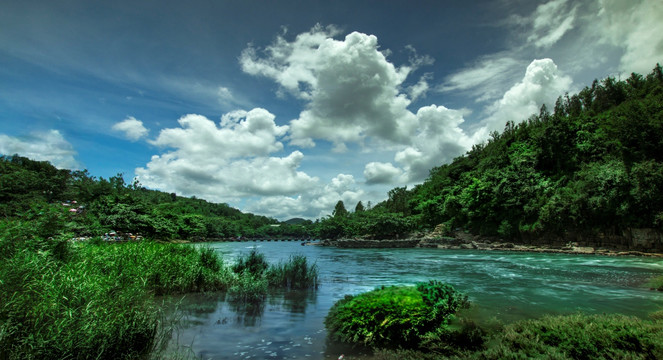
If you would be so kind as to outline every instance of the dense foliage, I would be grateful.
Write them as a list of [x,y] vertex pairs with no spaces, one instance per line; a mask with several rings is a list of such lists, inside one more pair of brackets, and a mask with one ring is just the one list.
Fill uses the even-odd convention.
[[427,334],[443,331],[456,312],[469,306],[467,298],[454,290],[452,286],[435,281],[420,283],[415,287],[409,286],[398,286],[384,287],[354,296],[349,295],[334,304],[325,320],[331,339],[349,344],[373,347],[397,347],[410,348],[417,347]]
[[280,223],[274,219],[242,212],[225,204],[211,203],[201,199],[181,197],[175,194],[145,189],[137,183],[126,184],[121,174],[105,179],[92,177],[85,171],[74,171],[58,169],[47,162],[36,161],[15,155],[0,157],[0,218],[22,217],[50,204],[58,204],[71,211],[61,218],[68,232],[76,236],[99,236],[112,231],[139,234],[149,238],[168,239],[195,239],[253,237],[278,237],[285,236],[306,237],[310,235],[304,226],[311,221],[304,221],[297,224]]
[[544,234],[562,235],[567,232],[617,234],[628,228],[648,228],[663,229],[663,69],[659,65],[646,77],[634,73],[622,82],[609,77],[571,96],[565,95],[558,99],[551,114],[544,105],[539,113],[522,122],[508,122],[502,133],[493,132],[489,141],[477,145],[451,163],[434,168],[425,182],[411,189],[397,188],[390,191],[388,200],[368,209],[347,214],[337,211],[334,216],[321,220],[318,226],[320,237],[334,238],[363,235],[378,238],[393,237],[418,229],[430,229],[443,222],[447,229],[463,228],[476,234],[493,235],[514,239],[537,238]]

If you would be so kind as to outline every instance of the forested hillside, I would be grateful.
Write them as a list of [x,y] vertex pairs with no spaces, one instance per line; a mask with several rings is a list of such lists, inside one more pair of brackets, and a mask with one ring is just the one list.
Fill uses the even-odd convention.
[[390,191],[389,199],[367,211],[349,212],[324,219],[320,225],[330,237],[365,235],[379,238],[420,229],[429,229],[444,223],[447,229],[461,228],[475,234],[497,236],[508,239],[535,238],[544,234],[558,236],[573,232],[583,234],[619,234],[627,228],[646,228],[663,229],[663,70],[658,64],[648,76],[633,74],[621,82],[611,77],[595,82],[577,94],[560,96],[552,110],[542,106],[538,115],[509,122],[502,133],[493,133],[487,142],[477,145],[451,163],[434,168],[425,182],[411,189],[397,188]]
[[74,171],[58,169],[47,162],[36,161],[15,155],[0,157],[0,217],[5,220],[29,220],[49,218],[51,234],[39,234],[46,237],[62,232],[69,233],[75,236],[98,236],[111,231],[138,234],[146,237],[160,239],[199,239],[289,235],[304,236],[305,232],[303,226],[283,224],[277,227],[278,220],[242,212],[225,204],[212,203],[201,199],[181,197],[175,194],[145,189],[137,183],[126,184],[121,174],[106,179],[93,177],[86,171]]
[[28,219],[47,213],[52,215],[54,232],[64,231],[79,236],[99,235],[109,231],[140,233],[145,236],[164,239],[204,239],[267,236],[310,236],[333,238],[361,236],[378,239],[402,237],[413,231],[426,230],[443,223],[446,229],[462,229],[478,235],[499,236],[505,239],[532,239],[544,235],[563,236],[568,233],[620,235],[625,229],[638,228],[663,230],[663,70],[659,64],[646,76],[635,74],[621,81],[610,77],[592,84],[576,94],[560,96],[552,110],[542,106],[539,114],[507,123],[503,133],[493,132],[489,140],[476,146],[450,163],[434,168],[425,182],[410,189],[398,187],[389,191],[387,200],[372,207],[361,203],[348,210],[342,200],[338,202],[331,216],[313,222],[306,220],[281,223],[274,219],[243,213],[229,206],[144,188],[137,184],[126,184],[120,174],[108,179],[93,177],[85,171],[58,170],[47,162],[35,161],[15,155],[0,157],[0,215],[5,219],[19,218]]

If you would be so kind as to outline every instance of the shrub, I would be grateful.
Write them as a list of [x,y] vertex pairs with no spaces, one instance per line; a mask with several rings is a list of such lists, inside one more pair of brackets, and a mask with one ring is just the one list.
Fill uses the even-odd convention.
[[453,317],[456,311],[468,305],[466,297],[455,291],[451,286],[435,281],[420,283],[415,287],[409,286],[398,286],[384,287],[365,293],[354,296],[349,295],[335,303],[325,320],[325,324],[332,340],[353,344],[384,348],[416,348],[427,334],[438,331],[440,327],[445,327]]

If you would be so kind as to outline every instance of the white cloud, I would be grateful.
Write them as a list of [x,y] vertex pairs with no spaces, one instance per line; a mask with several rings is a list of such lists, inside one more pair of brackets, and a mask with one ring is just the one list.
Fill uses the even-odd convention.
[[402,174],[404,172],[400,169],[396,168],[392,163],[371,162],[365,165],[365,169],[363,173],[366,180],[367,184],[392,184],[396,182]]
[[274,116],[266,110],[257,108],[250,111],[236,111],[224,115],[218,125],[203,116],[191,114],[179,119],[180,128],[163,129],[152,144],[171,150],[159,155],[154,155],[145,167],[136,169],[136,175],[140,182],[146,186],[179,193],[185,195],[194,195],[215,201],[232,201],[244,197],[258,195],[268,196],[289,195],[304,191],[316,186],[318,179],[298,170],[304,157],[301,152],[295,151],[284,157],[273,157],[269,154],[283,150],[283,144],[277,140],[287,132],[287,126],[277,126],[274,122]]
[[45,132],[33,132],[28,136],[19,138],[6,135],[0,133],[0,154],[11,155],[17,154],[21,156],[40,161],[48,161],[53,165],[61,169],[77,169],[81,166],[75,158],[77,154],[73,147],[62,135],[58,130],[52,130]]
[[[283,144],[276,140],[287,132],[287,126],[277,126],[274,121],[275,116],[264,109],[257,108],[248,112],[244,111],[235,111],[223,115],[219,127],[212,121],[201,115],[190,114],[183,117],[178,120],[181,127],[162,130],[156,140],[151,141],[152,144],[163,147],[177,148],[179,152],[189,157],[202,156],[204,160],[209,161],[209,153],[224,159],[228,159],[249,156],[263,156],[283,149]],[[204,150],[212,151],[205,155]]]
[[217,94],[220,102],[229,104],[234,102],[235,100],[230,90],[226,87],[220,86],[219,88],[218,86]]
[[138,120],[133,117],[129,117],[124,120],[113,125],[112,129],[116,131],[124,132],[126,137],[132,141],[136,141],[143,137],[147,136],[149,130],[143,126],[142,121]]
[[592,26],[604,41],[622,48],[624,52],[620,60],[620,70],[627,73],[634,72],[648,75],[657,63],[663,62],[663,11],[663,2],[656,0],[634,0],[630,1],[616,0],[599,0],[600,9],[598,15],[598,20]]
[[348,209],[356,205],[357,202],[366,200],[367,194],[357,185],[353,176],[346,174],[339,174],[327,184],[323,186],[318,186],[296,196],[280,196],[264,197],[250,202],[245,209],[250,212],[258,213],[281,219],[286,219],[294,217],[315,218],[321,218],[330,215],[335,205],[339,200],[343,201]]
[[542,47],[546,48],[552,46],[558,41],[569,31],[573,28],[576,15],[576,7],[569,9],[567,5],[568,0],[554,0],[538,6],[533,16],[532,23],[532,32],[528,38],[528,42],[532,42],[538,47]]
[[464,122],[463,111],[450,109],[443,106],[430,105],[420,108],[416,115],[419,126],[410,146],[406,146],[395,154],[394,161],[399,164],[399,168],[390,163],[371,162],[365,166],[364,175],[368,184],[410,184],[422,181],[428,177],[430,169],[448,162],[467,151],[474,144],[474,139],[466,134],[459,126]]
[[[243,70],[249,74],[265,76],[274,79],[283,89],[297,97],[308,101],[306,108],[300,113],[299,118],[290,122],[290,139],[292,144],[304,147],[315,146],[314,139],[323,139],[333,142],[340,150],[347,142],[362,143],[367,136],[378,140],[404,144],[408,143],[416,128],[416,118],[407,108],[411,102],[406,95],[399,92],[399,88],[412,70],[410,66],[394,67],[380,50],[376,36],[353,32],[340,41],[332,38],[339,33],[334,29],[327,29],[317,26],[310,31],[299,35],[291,43],[280,37],[265,50],[267,56],[263,58],[258,56],[256,49],[250,47],[243,52],[240,60]],[[426,64],[429,60],[419,57],[416,61],[418,65]]]
[[450,109],[443,106],[430,105],[419,109],[416,115],[420,126],[418,132],[413,141],[413,145],[395,154],[395,161],[401,165],[404,171],[403,182],[410,183],[424,180],[429,174],[430,169],[449,162],[469,149],[474,142],[460,127],[464,120],[462,111]]
[[414,85],[408,87],[408,93],[410,97],[413,101],[422,96],[425,96],[429,89],[428,81],[431,75],[427,74],[422,76],[418,82]]
[[486,111],[487,117],[483,121],[484,128],[479,133],[484,136],[493,131],[502,131],[507,121],[513,121],[517,123],[527,119],[531,115],[538,112],[542,104],[552,105],[556,99],[570,89],[573,80],[568,76],[561,73],[554,62],[550,59],[539,59],[531,62],[528,66],[524,78],[506,92],[502,98],[491,105]]

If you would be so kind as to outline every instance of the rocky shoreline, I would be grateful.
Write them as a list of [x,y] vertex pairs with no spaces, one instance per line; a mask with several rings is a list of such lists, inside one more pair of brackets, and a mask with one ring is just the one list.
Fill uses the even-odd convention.
[[334,246],[340,248],[427,248],[450,249],[470,249],[492,251],[532,252],[533,253],[554,253],[591,255],[663,257],[663,253],[656,248],[644,252],[640,247],[636,249],[621,245],[617,246],[596,246],[599,242],[587,242],[583,243],[572,241],[563,242],[559,239],[555,241],[549,241],[549,244],[522,244],[504,241],[498,238],[492,238],[479,236],[457,231],[448,236],[443,236],[444,229],[439,227],[429,233],[422,233],[403,239],[388,239],[380,240],[359,238],[330,240],[322,240],[320,246]]

